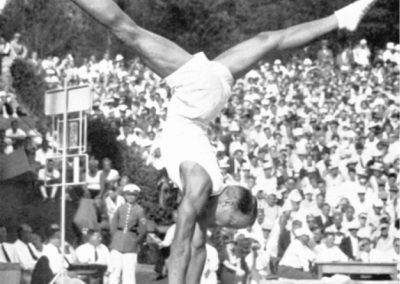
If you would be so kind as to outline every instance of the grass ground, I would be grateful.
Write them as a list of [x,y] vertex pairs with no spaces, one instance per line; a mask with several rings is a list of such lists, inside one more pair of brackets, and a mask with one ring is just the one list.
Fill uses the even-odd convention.
[[153,266],[151,265],[138,265],[137,270],[136,276],[137,278],[137,283],[140,284],[167,284],[168,282],[166,278],[163,279],[159,281],[155,281],[154,279],[156,275],[155,274],[153,270]]

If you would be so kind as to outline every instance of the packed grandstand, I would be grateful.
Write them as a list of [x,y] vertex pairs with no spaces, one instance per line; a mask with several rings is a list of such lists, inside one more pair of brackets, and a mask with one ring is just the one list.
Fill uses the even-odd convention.
[[[329,42],[323,41],[317,54],[297,56],[285,61],[262,62],[234,84],[232,96],[222,114],[209,126],[209,134],[226,183],[245,185],[258,198],[259,210],[257,221],[253,227],[236,231],[226,229],[216,233],[218,256],[206,263],[206,268],[214,272],[218,270],[221,283],[231,283],[232,277],[241,277],[255,270],[264,278],[278,274],[281,266],[297,266],[293,258],[301,249],[293,240],[307,235],[310,249],[303,255],[302,270],[309,272],[308,261],[333,262],[355,261],[384,263],[400,261],[399,201],[400,171],[400,101],[399,92],[400,44],[387,43],[386,48],[373,53],[369,49],[367,40],[363,39],[353,48],[348,47],[335,54],[329,48]],[[170,91],[164,82],[143,65],[138,59],[126,60],[119,54],[113,57],[106,53],[100,60],[94,56],[83,60],[78,66],[72,53],[64,58],[55,57],[39,58],[33,51],[29,57],[27,52],[13,54],[13,44],[3,42],[0,51],[3,55],[2,78],[9,83],[9,61],[19,57],[27,61],[44,77],[48,89],[62,88],[66,77],[72,85],[88,84],[93,94],[93,106],[89,117],[105,119],[115,132],[119,143],[135,148],[147,165],[161,171],[164,167],[158,141],[167,113]],[[0,151],[5,155],[10,155],[18,149],[23,149],[35,170],[38,190],[44,202],[58,198],[58,186],[44,186],[44,180],[58,181],[60,177],[60,169],[56,163],[50,170],[44,171],[45,160],[52,155],[53,140],[47,128],[22,127],[25,112],[19,105],[14,90],[5,84],[0,94],[0,114],[4,128],[0,130]],[[114,156],[99,161],[91,157],[87,175],[86,198],[97,202],[87,203],[95,209],[84,209],[98,214],[79,215],[82,233],[88,233],[88,242],[93,242],[92,218],[101,218],[110,223],[119,205],[125,203],[122,190],[129,182],[126,173],[119,173],[112,165]],[[20,257],[16,249],[17,260],[25,270],[33,270],[36,261]],[[68,262],[81,262],[79,250],[71,247]],[[163,239],[163,231],[154,242],[161,248],[169,246],[172,240]],[[253,244],[247,253],[237,249],[249,240]],[[41,246],[34,242],[36,254],[41,255]],[[24,224],[19,231],[24,232],[31,229]],[[103,263],[110,268],[111,264],[106,257]]]

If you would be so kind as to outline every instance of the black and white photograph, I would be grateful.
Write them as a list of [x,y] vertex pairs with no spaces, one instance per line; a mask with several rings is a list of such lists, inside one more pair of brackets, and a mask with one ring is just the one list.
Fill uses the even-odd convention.
[[399,284],[400,280],[400,58],[399,0],[0,0],[0,284]]

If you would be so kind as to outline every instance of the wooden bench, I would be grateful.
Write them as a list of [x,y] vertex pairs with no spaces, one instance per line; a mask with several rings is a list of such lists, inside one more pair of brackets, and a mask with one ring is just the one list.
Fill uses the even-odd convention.
[[0,263],[0,283],[9,284],[20,284],[21,280],[21,268],[19,264],[15,263]]
[[364,274],[369,275],[390,275],[393,281],[397,279],[397,263],[374,263],[352,262],[343,262],[345,263],[337,262],[319,262],[315,264],[317,265],[318,278],[320,279],[326,274],[332,274],[355,275],[360,275]]

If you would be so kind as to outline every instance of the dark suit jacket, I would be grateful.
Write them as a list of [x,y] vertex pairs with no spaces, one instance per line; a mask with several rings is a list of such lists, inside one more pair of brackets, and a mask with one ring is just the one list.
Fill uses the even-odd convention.
[[285,228],[283,228],[282,230],[281,228],[280,234],[278,240],[278,253],[277,255],[279,259],[283,257],[284,254],[291,242],[291,232]]
[[[234,174],[235,166],[235,160],[233,158],[229,158],[228,163],[229,167],[227,172],[232,175]],[[241,166],[245,161],[246,160],[242,160],[238,161]]]
[[333,224],[333,219],[330,215],[329,217],[325,222],[323,221],[321,216],[317,216],[316,218],[315,216],[315,222],[319,225],[321,225],[324,230],[328,227]]
[[140,205],[136,204],[132,205],[126,203],[118,208],[112,220],[110,225],[113,236],[112,238],[111,249],[114,249],[121,253],[136,253],[139,247],[139,243],[142,239],[146,232],[146,220],[144,210]]
[[351,237],[344,237],[341,242],[339,246],[339,247],[345,255],[349,257],[351,260],[355,260],[355,258],[353,254],[353,249],[352,244],[350,238]]

